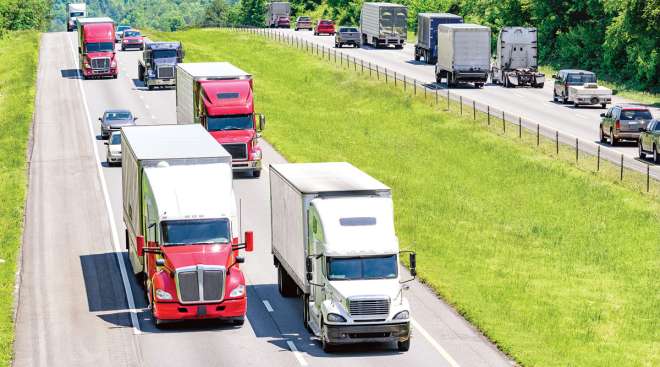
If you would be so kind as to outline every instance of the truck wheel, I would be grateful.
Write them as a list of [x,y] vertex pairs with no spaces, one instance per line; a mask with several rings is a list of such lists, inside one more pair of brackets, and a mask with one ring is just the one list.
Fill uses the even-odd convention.
[[418,49],[417,48],[415,49],[414,60],[416,61],[420,61],[420,57]]
[[536,85],[535,87],[540,89],[544,88],[544,83],[539,83],[541,84],[536,84]]
[[410,338],[406,339],[408,340],[402,341],[398,341],[397,343],[397,347],[399,351],[404,352],[408,351],[410,347]]
[[644,153],[641,140],[638,143],[638,155],[640,159],[644,159],[646,158],[646,154]]
[[574,102],[574,108],[578,108],[579,106],[578,102]]
[[252,177],[257,178],[259,178],[261,174],[261,170],[260,169],[258,170],[253,170],[252,173]]
[[154,85],[148,85],[148,90],[150,90],[150,91],[154,89]]
[[307,331],[311,333],[312,331],[309,325],[309,308],[308,310],[309,296],[304,294],[302,298],[301,296],[303,308],[303,323],[304,327]]
[[325,353],[330,353],[334,352],[335,348],[335,346],[328,341],[327,338],[327,327],[324,323],[322,326],[321,339],[322,344],[322,348]]
[[568,98],[567,96],[563,96],[562,98],[562,102],[563,104],[567,104],[568,102]]
[[609,135],[609,142],[611,146],[615,146],[617,142],[617,140],[614,135],[613,130],[610,130]]
[[278,268],[278,288],[281,295],[286,298],[293,297],[297,295],[297,286],[293,280],[288,274],[284,268],[281,264]]

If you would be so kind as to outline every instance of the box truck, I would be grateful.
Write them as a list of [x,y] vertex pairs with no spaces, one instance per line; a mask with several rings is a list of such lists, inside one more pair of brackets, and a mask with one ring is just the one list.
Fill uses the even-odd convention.
[[268,27],[285,28],[290,28],[290,19],[291,7],[289,2],[271,2],[267,4],[266,18],[266,22]]
[[67,5],[67,19],[66,23],[68,32],[72,32],[76,27],[76,22],[78,18],[82,18],[87,16],[86,7],[86,3],[71,3]]
[[407,7],[399,4],[374,2],[372,3],[364,3],[361,9],[360,20],[360,24],[361,40],[362,44],[370,44],[377,48],[383,46],[393,45],[394,47],[399,49],[403,47],[407,38]]
[[77,18],[78,40],[78,48],[80,67],[84,79],[92,77],[108,77],[117,78],[118,72],[118,67],[114,48],[115,42],[115,23],[111,18],[103,17],[96,18]]
[[496,84],[500,84],[507,88],[519,86],[530,86],[536,88],[543,88],[545,79],[545,74],[538,72],[538,67],[537,32],[536,28],[516,27],[503,27],[498,35],[496,54],[496,58],[491,68],[491,81]]
[[417,18],[418,22],[417,29],[417,42],[415,45],[414,57],[416,62],[423,58],[427,64],[435,64],[437,59],[437,33],[438,25],[443,24],[450,24],[463,23],[463,18],[457,15],[446,13],[419,13]]
[[[396,342],[398,350],[407,351],[410,345],[411,313],[404,291],[403,283],[413,279],[404,279],[399,269],[400,250],[394,227],[393,206],[390,188],[348,163],[327,163],[278,164],[270,166],[270,184],[272,252],[278,272],[278,290],[284,297],[301,295],[303,300],[303,324],[321,340],[324,351],[331,351],[336,345],[367,342]],[[410,252],[411,273],[414,277],[416,260],[414,252]]]
[[253,79],[251,75],[227,62],[210,62],[208,63],[177,63],[176,82],[176,98],[177,120],[178,124],[201,124],[233,157],[233,170],[240,172],[251,173],[253,177],[259,177],[261,172],[261,165],[262,153],[257,140],[265,126],[265,117],[261,114],[256,114],[254,110]]
[[199,125],[128,126],[121,129],[123,218],[126,228],[126,244],[132,269],[145,288],[156,327],[167,321],[198,319],[219,319],[243,324],[247,305],[245,280],[239,264],[245,261],[239,250],[251,251],[253,246],[252,232],[244,232],[245,243],[239,243],[239,224],[237,218],[236,202],[232,186],[231,156]]
[[439,24],[438,29],[438,54],[435,68],[436,82],[440,83],[445,77],[449,88],[461,82],[472,82],[478,88],[482,88],[487,81],[490,67],[491,50],[490,41],[490,28],[484,26],[472,24]]

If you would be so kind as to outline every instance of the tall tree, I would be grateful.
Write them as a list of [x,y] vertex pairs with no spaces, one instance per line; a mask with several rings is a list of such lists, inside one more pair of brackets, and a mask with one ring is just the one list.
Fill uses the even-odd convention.
[[239,4],[239,19],[243,25],[258,26],[263,26],[265,23],[265,13],[266,7],[265,0],[241,0]]

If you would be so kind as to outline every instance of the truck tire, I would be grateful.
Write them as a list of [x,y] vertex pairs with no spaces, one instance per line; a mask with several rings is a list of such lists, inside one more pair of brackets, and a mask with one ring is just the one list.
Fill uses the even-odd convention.
[[539,88],[540,89],[544,88],[544,83],[539,83],[541,84],[537,84],[536,83],[535,88]]
[[286,271],[283,266],[279,265],[278,268],[278,288],[281,295],[286,298],[293,297],[297,296],[297,286],[293,280]]
[[309,295],[304,295],[301,297],[303,309],[303,325],[306,330],[311,333],[312,331],[308,321],[309,319],[309,310],[308,306],[309,300]]
[[335,346],[328,341],[326,337],[327,333],[327,326],[323,323],[321,327],[322,330],[321,333],[322,350],[326,353],[331,353],[335,351]]
[[252,173],[252,177],[257,178],[259,178],[261,174],[261,170],[260,169],[258,170],[253,170]]
[[150,91],[154,89],[154,85],[148,85],[148,90],[150,90]]
[[405,352],[406,352],[409,350],[410,346],[410,338],[406,339],[408,340],[402,341],[398,341],[397,343],[397,347],[398,351]]
[[568,104],[568,97],[566,96],[562,96],[562,103],[564,104]]
[[420,61],[420,55],[419,50],[416,46],[415,48],[414,59],[416,61]]

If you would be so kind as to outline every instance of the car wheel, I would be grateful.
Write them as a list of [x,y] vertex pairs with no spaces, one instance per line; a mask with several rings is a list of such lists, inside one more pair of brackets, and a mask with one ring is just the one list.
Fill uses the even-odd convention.
[[658,157],[657,148],[654,143],[653,150],[653,162],[656,164],[658,164],[660,158]]
[[599,128],[599,133],[600,143],[606,143],[607,141],[603,131],[603,129],[601,125]]
[[578,108],[579,107],[578,102],[574,102],[574,108]]
[[638,144],[638,155],[640,159],[645,159],[646,157],[645,153],[644,153],[642,144],[641,139]]
[[150,91],[154,89],[154,86],[153,85],[149,85],[148,87],[148,91],[149,89]]
[[617,140],[614,135],[613,130],[610,130],[609,135],[609,142],[611,146],[615,146],[617,142]]
[[567,96],[563,96],[562,98],[562,102],[563,104],[567,104],[568,102],[568,98]]
[[556,93],[557,92],[553,90],[553,102],[557,102],[558,101],[558,97]]
[[402,352],[405,352],[409,350],[410,346],[410,338],[406,339],[408,340],[402,341],[398,341],[397,344],[397,349]]

